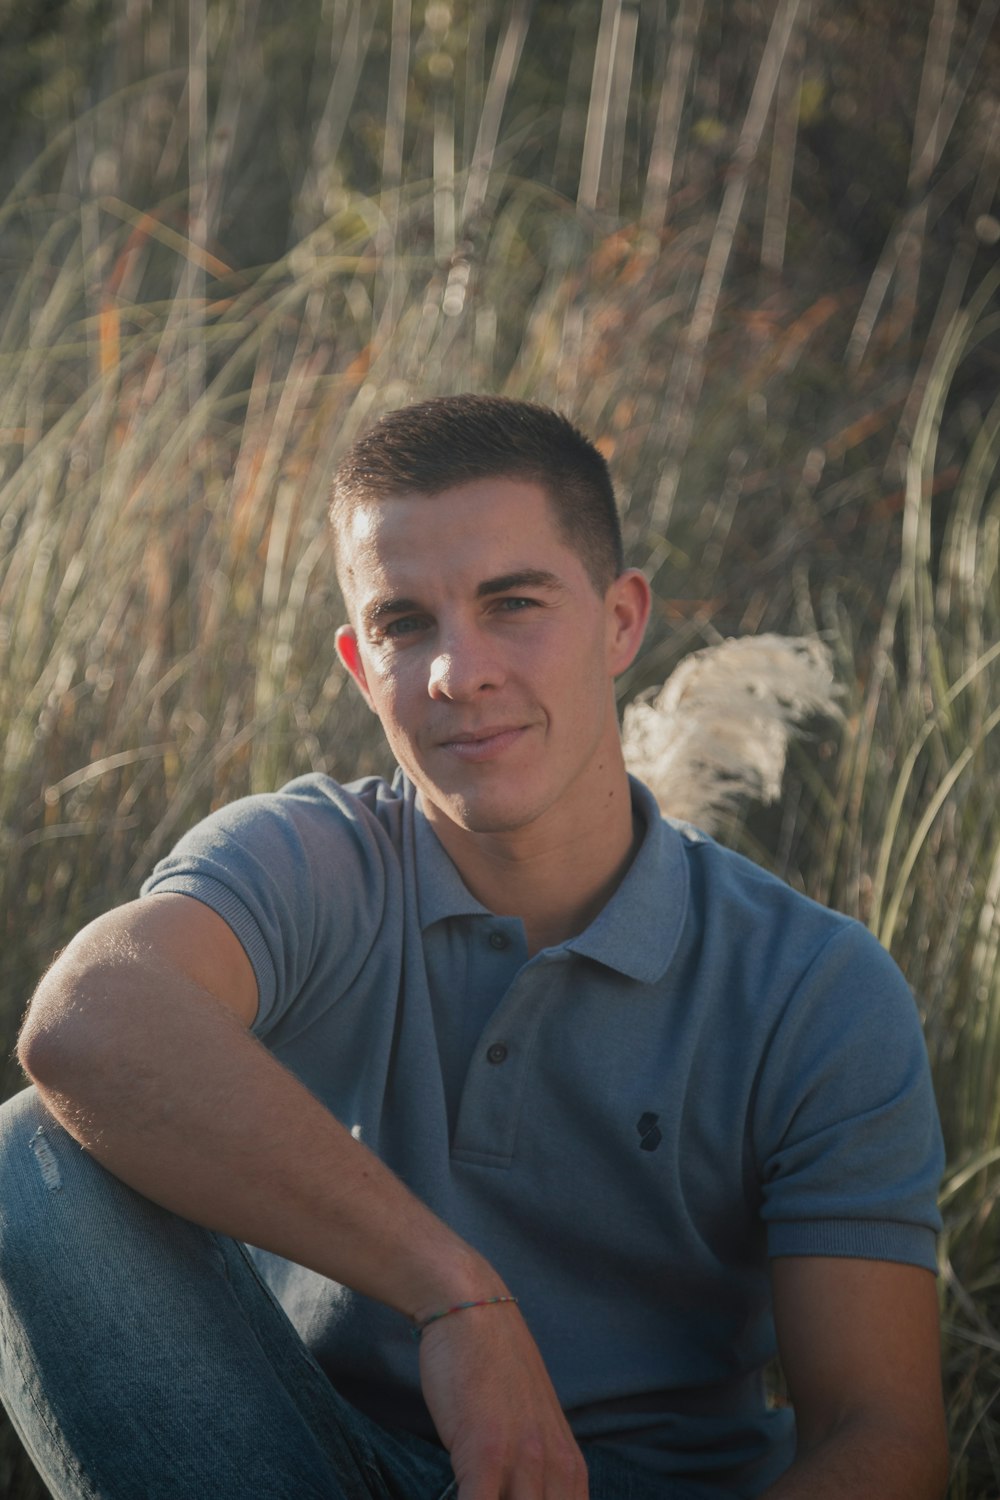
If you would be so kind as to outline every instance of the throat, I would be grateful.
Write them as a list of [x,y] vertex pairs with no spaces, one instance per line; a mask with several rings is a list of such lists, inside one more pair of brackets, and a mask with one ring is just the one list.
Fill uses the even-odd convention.
[[499,838],[449,839],[449,830],[435,829],[473,896],[497,916],[519,916],[524,927],[529,956],[578,936],[599,914],[622,881],[642,841],[643,826],[628,809],[627,821],[612,839],[605,828],[599,841],[584,836],[551,848],[524,849]]

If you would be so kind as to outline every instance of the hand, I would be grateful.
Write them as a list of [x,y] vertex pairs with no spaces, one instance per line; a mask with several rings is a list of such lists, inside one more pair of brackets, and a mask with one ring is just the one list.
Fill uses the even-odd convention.
[[507,1304],[468,1309],[431,1324],[421,1337],[420,1364],[423,1393],[440,1438],[449,1451],[458,1486],[459,1500],[587,1500],[587,1473],[583,1456],[570,1430],[538,1350],[516,1306]]

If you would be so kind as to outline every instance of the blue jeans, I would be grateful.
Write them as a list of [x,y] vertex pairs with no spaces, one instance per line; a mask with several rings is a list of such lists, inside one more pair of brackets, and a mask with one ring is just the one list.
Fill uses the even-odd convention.
[[[0,1108],[0,1396],[44,1483],[59,1500],[370,1500],[440,1500],[455,1493],[448,1453],[414,1434],[385,1431],[340,1397],[266,1287],[243,1246],[162,1210],[108,1174],[55,1123],[30,1089]],[[665,1500],[664,1486],[599,1447],[587,1451],[592,1496],[605,1500]]]

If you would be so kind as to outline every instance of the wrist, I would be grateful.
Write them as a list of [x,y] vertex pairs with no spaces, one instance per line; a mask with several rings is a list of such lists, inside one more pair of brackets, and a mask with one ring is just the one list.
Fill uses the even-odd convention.
[[519,1299],[510,1295],[495,1295],[461,1302],[442,1308],[411,1326],[411,1335],[418,1343],[427,1329],[440,1321],[453,1315],[482,1308],[504,1305],[516,1306]]
[[456,1242],[415,1276],[405,1304],[401,1309],[415,1327],[424,1324],[447,1310],[467,1303],[484,1303],[495,1298],[508,1298],[511,1294],[503,1280],[488,1261],[464,1242],[456,1238]]

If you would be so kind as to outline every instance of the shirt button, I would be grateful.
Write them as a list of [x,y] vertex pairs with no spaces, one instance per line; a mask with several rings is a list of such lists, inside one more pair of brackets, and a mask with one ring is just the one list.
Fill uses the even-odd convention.
[[509,946],[510,940],[506,934],[500,931],[492,931],[489,937],[489,943],[492,948],[497,951],[501,951],[506,950]]
[[507,1047],[501,1043],[494,1043],[489,1046],[486,1055],[489,1062],[494,1065],[502,1063],[507,1058],[508,1052]]

